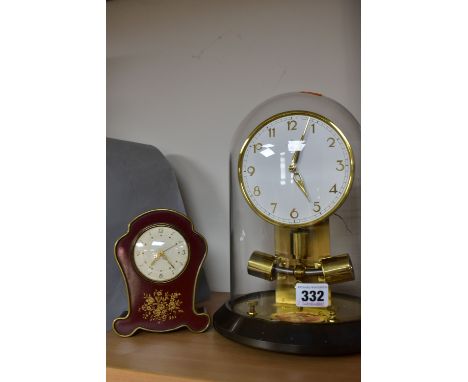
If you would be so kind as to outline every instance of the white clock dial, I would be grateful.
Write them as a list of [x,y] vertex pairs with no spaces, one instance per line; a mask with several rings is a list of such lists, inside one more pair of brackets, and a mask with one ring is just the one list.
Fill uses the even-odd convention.
[[189,258],[189,253],[187,243],[180,233],[169,226],[157,225],[147,230],[137,238],[134,248],[134,262],[139,271],[145,276],[153,281],[164,282],[174,279],[184,270]]
[[254,211],[267,221],[279,225],[307,226],[316,223],[327,217],[339,207],[349,192],[353,178],[354,165],[351,147],[339,128],[324,117],[317,114],[303,111],[280,113],[265,121],[255,129],[244,144],[240,154],[238,172],[240,185],[245,198]]

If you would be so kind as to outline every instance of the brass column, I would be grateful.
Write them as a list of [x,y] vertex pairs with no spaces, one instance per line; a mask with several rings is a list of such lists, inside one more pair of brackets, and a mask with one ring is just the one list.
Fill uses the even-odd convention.
[[[277,265],[293,269],[297,267],[313,267],[318,268],[320,259],[330,256],[330,246],[329,223],[328,218],[326,220],[310,227],[295,229],[275,226],[275,253]],[[295,285],[298,280],[292,275],[278,274],[277,279],[275,299],[276,304],[287,304],[295,307]],[[318,276],[304,276],[301,281],[304,282],[319,282]]]

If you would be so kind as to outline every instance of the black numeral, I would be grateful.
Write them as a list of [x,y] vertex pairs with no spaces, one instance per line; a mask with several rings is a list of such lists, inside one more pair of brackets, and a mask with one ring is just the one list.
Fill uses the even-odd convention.
[[322,302],[324,301],[324,293],[322,290],[318,291],[312,290],[311,291],[303,290],[302,293],[301,301],[306,302],[306,301],[315,302],[317,301]]

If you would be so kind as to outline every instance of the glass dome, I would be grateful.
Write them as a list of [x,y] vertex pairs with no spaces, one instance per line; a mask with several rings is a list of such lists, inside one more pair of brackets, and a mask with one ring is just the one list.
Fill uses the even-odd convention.
[[[214,316],[215,329],[227,337],[248,345],[276,351],[306,354],[345,354],[359,351],[360,345],[360,288],[360,126],[354,117],[339,103],[317,93],[305,92],[292,92],[273,97],[258,106],[243,120],[233,136],[230,153],[230,218],[231,298]],[[307,302],[300,303],[301,293],[305,293]]]

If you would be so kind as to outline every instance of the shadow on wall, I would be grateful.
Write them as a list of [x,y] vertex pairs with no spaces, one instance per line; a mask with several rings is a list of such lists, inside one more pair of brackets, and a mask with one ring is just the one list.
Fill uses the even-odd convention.
[[[187,214],[192,221],[196,230],[204,236],[208,243],[208,255],[204,267],[209,279],[209,283],[212,287],[218,285],[213,290],[220,290],[220,284],[224,290],[230,286],[226,282],[229,278],[229,215],[228,202],[225,206],[219,194],[219,185],[228,185],[228,178],[227,173],[219,177],[219,184],[215,183],[209,175],[198,165],[194,161],[180,155],[167,155],[167,159],[171,164],[175,172]],[[216,269],[226,270],[221,272],[216,272]]]

